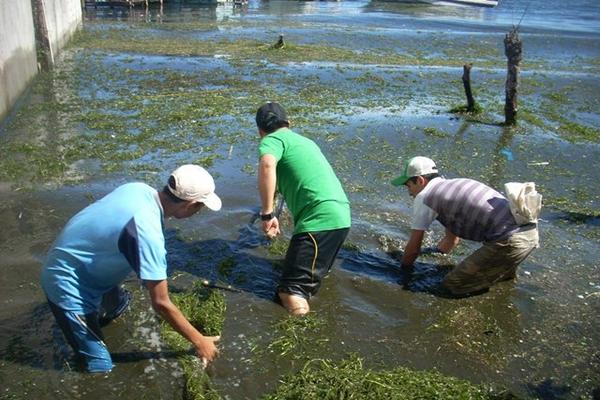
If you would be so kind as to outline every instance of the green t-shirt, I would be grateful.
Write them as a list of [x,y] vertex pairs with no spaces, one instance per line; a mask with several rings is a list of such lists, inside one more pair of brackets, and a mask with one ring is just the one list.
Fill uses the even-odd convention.
[[327,160],[317,145],[313,141],[286,128],[282,128],[262,138],[259,147],[259,157],[269,153],[277,159],[276,175],[278,191],[282,194],[293,217],[295,226],[294,234],[306,232],[323,231],[350,227],[351,223],[350,205],[341,184]]

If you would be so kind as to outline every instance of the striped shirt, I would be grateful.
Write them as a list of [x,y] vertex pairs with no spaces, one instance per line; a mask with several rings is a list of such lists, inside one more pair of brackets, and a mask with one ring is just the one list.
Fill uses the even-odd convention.
[[452,179],[434,178],[415,198],[415,205],[412,229],[427,230],[432,221],[436,219],[453,234],[463,239],[481,242],[486,241],[496,241],[507,237],[518,230],[518,226],[511,213],[507,199],[497,191],[480,182],[470,179]]

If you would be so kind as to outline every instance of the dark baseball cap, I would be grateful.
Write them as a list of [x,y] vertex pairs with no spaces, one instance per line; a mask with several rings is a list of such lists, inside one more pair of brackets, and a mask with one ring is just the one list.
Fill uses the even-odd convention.
[[289,123],[286,111],[280,104],[272,102],[263,104],[257,111],[256,116],[256,123],[259,128],[268,133],[275,131],[279,127],[280,123]]

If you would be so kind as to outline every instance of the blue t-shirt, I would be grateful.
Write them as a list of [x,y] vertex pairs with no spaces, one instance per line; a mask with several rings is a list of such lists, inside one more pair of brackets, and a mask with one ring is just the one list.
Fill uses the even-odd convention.
[[121,186],[98,201],[90,205],[71,218],[51,248],[43,268],[41,280],[43,288],[49,300],[65,310],[83,314],[98,311],[103,294],[120,283],[133,271],[143,280],[165,280],[167,271],[166,252],[163,231],[163,212],[156,190],[143,183],[130,183]]

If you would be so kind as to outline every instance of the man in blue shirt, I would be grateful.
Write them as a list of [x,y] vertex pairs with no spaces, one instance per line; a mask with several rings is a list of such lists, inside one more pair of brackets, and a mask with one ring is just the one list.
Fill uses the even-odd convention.
[[129,183],[121,186],[98,201],[90,205],[71,218],[50,250],[42,271],[41,281],[51,309],[68,342],[74,350],[81,367],[89,372],[109,372],[113,366],[111,358],[104,342],[100,327],[123,312],[127,307],[130,298],[118,285],[133,271],[142,280],[149,291],[153,309],[178,332],[193,344],[197,355],[205,365],[217,355],[216,341],[220,338],[203,336],[170,300],[167,282],[167,268],[165,242],[163,232],[163,219],[168,217],[181,218],[191,217],[205,206],[214,211],[221,209],[221,199],[214,193],[215,186],[212,176],[200,166],[188,164],[180,167],[171,174],[167,185],[159,192],[144,183]]

